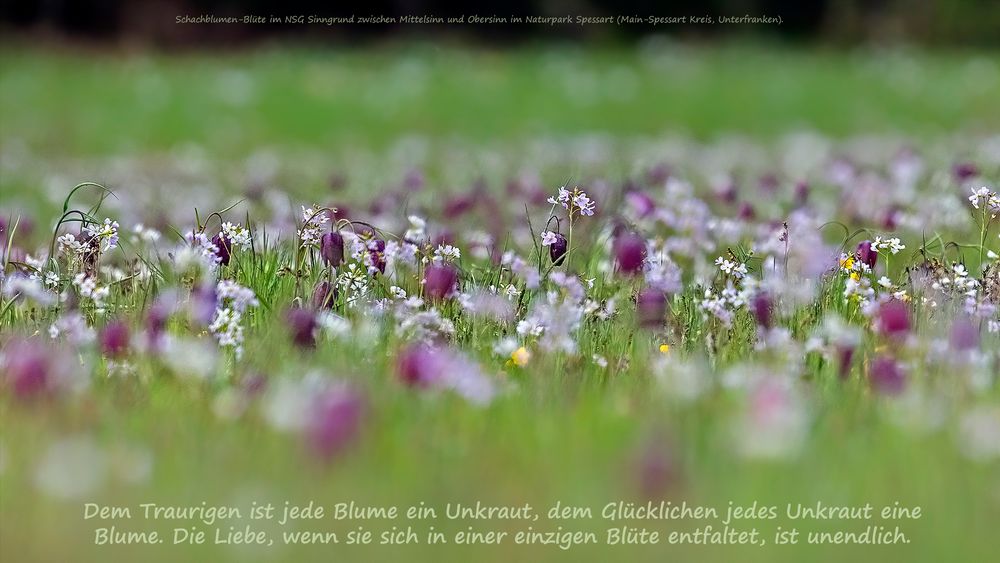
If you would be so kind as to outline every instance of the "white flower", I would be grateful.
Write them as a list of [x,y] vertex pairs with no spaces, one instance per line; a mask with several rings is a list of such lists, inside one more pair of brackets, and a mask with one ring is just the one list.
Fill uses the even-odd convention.
[[101,250],[106,251],[115,248],[118,242],[118,231],[119,225],[117,221],[105,218],[103,224],[89,225],[84,228],[84,232],[99,241]]
[[549,246],[556,243],[558,240],[556,233],[549,231],[545,231],[541,233],[541,241],[542,246]]
[[888,277],[884,276],[883,276],[878,280],[878,284],[883,287],[887,289],[892,289],[893,285],[891,281]]
[[983,186],[978,189],[972,188],[972,194],[968,199],[974,208],[979,210],[981,202],[994,216],[1000,212],[1000,197],[998,194],[987,187]]
[[222,226],[222,233],[228,240],[231,248],[237,247],[241,250],[246,251],[250,249],[252,245],[251,240],[251,234],[249,230],[240,225],[229,222],[225,222]]
[[329,214],[324,210],[315,206],[306,207],[302,206],[302,215],[304,223],[298,234],[301,241],[302,247],[318,247],[322,234],[322,228],[329,220]]
[[451,245],[438,245],[434,252],[434,262],[450,261],[459,259],[461,255],[460,251],[458,248]]

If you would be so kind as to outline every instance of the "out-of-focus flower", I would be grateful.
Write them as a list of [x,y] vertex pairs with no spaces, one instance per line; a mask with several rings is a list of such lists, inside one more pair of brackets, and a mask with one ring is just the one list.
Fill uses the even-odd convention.
[[120,358],[127,354],[129,350],[130,340],[130,330],[127,324],[123,320],[117,319],[108,323],[100,332],[98,338],[101,351],[104,355],[110,358]]
[[336,303],[338,295],[338,287],[325,280],[323,280],[317,283],[313,291],[311,300],[312,306],[316,309],[332,309]]
[[356,439],[360,431],[365,409],[365,402],[361,394],[346,384],[334,384],[323,390],[315,397],[309,413],[306,431],[307,441],[312,451],[323,460],[328,460],[340,453]]
[[870,268],[874,268],[876,264],[878,255],[877,251],[872,245],[871,241],[865,240],[858,244],[855,255],[859,261],[865,264]]
[[450,297],[456,292],[458,281],[458,270],[453,265],[446,263],[432,263],[425,268],[423,282],[424,292],[427,297],[434,301],[439,301]]
[[880,393],[888,395],[896,395],[900,393],[904,390],[906,381],[905,373],[896,360],[887,356],[877,356],[871,363],[869,367],[869,381],[874,390]]
[[638,236],[632,233],[625,233],[618,236],[614,241],[613,248],[618,270],[624,274],[631,275],[641,272],[646,256],[646,247],[645,240]]
[[659,328],[663,326],[667,310],[667,303],[666,296],[660,291],[649,288],[645,288],[638,293],[636,301],[636,308],[638,324],[643,327],[650,328]]
[[894,299],[881,304],[878,308],[876,320],[878,331],[883,334],[893,337],[899,337],[904,336],[910,331],[911,325],[910,311],[907,305],[901,301]]
[[755,319],[760,327],[768,331],[772,326],[772,317],[773,303],[767,292],[759,292],[750,300],[750,307]]
[[316,344],[316,334],[318,325],[315,313],[304,308],[296,307],[287,311],[285,320],[293,342],[296,346],[304,348],[313,348]]

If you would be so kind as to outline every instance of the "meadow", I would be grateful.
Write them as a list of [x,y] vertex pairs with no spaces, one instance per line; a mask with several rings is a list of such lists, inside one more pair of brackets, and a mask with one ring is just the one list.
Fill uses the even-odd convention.
[[[508,51],[420,44],[351,49],[263,47],[246,51],[172,54],[5,45],[0,54],[0,203],[4,266],[0,318],[0,556],[11,561],[198,560],[626,560],[865,561],[986,561],[995,550],[992,524],[1000,515],[1000,220],[1000,60],[995,53],[867,48],[849,51],[745,45],[694,46],[649,40],[633,47],[530,46]],[[778,527],[808,532],[863,531],[869,523],[903,530],[909,542],[886,545],[778,545]],[[741,532],[757,528],[764,545],[666,544],[668,534],[725,524]],[[453,540],[443,545],[346,545],[350,532],[402,531],[409,525],[423,540],[430,525]],[[275,539],[287,532],[335,532],[340,543],[247,546],[232,536],[249,525]],[[159,532],[168,544],[94,545],[96,527]],[[459,545],[457,532],[508,532],[496,545]],[[641,527],[661,532],[659,545],[605,545],[613,537],[639,539]],[[194,544],[195,532],[218,529],[229,542]],[[576,532],[592,532],[602,541],[563,549]],[[510,541],[529,527],[543,535],[529,546]],[[173,528],[197,529],[170,546]],[[250,516],[271,502],[275,519]],[[679,507],[717,510],[702,518]],[[658,518],[629,511],[649,505]]]

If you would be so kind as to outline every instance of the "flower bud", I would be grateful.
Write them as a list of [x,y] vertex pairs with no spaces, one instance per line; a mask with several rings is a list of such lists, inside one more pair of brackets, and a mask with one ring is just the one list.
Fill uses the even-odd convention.
[[560,265],[564,262],[565,255],[568,249],[568,242],[565,236],[560,233],[555,233],[556,241],[549,245],[550,257],[554,265]]
[[314,309],[333,309],[338,297],[339,291],[336,285],[324,280],[316,284],[312,296],[311,302]]
[[871,241],[865,240],[858,244],[856,251],[856,256],[858,260],[871,268],[874,268],[877,260],[877,250],[873,249]]
[[424,275],[424,294],[431,300],[439,301],[450,297],[456,289],[458,281],[458,270],[453,265],[445,263],[436,264],[431,263],[425,270]]
[[337,267],[343,263],[344,255],[344,241],[342,235],[338,232],[329,232],[322,235],[320,242],[320,254],[325,264],[332,267]]
[[759,326],[766,330],[770,329],[772,325],[772,314],[773,304],[770,296],[765,292],[759,292],[751,299],[751,310]]
[[315,316],[313,312],[302,308],[292,308],[286,314],[286,322],[292,337],[292,341],[297,347],[310,348],[315,347],[316,343],[316,331],[318,324]]
[[355,440],[360,430],[365,410],[364,398],[356,391],[344,385],[325,390],[316,398],[312,407],[306,430],[307,441],[313,453],[323,460],[328,460],[340,453]]
[[213,237],[211,242],[216,248],[215,255],[220,265],[225,266],[229,264],[231,256],[231,251],[232,247],[231,242],[224,234],[220,232]]
[[397,357],[397,373],[399,377],[406,385],[424,388],[430,386],[440,375],[440,362],[438,354],[434,349],[424,345],[414,344],[402,350]]
[[625,233],[616,238],[614,245],[614,252],[619,270],[626,275],[632,275],[641,272],[646,255],[646,245],[644,240],[640,237],[631,233]]

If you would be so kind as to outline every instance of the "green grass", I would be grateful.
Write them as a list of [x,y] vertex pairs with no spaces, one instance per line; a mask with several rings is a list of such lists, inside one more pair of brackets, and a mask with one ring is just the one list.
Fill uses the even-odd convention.
[[570,47],[555,50],[521,49],[509,53],[418,45],[374,50],[261,49],[227,54],[172,56],[122,53],[38,52],[19,44],[5,49],[0,59],[0,104],[5,140],[18,138],[53,155],[160,150],[191,142],[205,145],[213,155],[237,155],[262,145],[343,147],[386,146],[401,135],[456,136],[482,142],[595,132],[619,135],[678,133],[705,139],[731,132],[770,137],[795,128],[810,128],[833,135],[895,131],[923,134],[958,131],[989,132],[1000,126],[998,60],[996,53],[933,53],[863,50],[853,52],[781,50],[740,45],[711,49],[652,43],[643,48],[591,51]]

